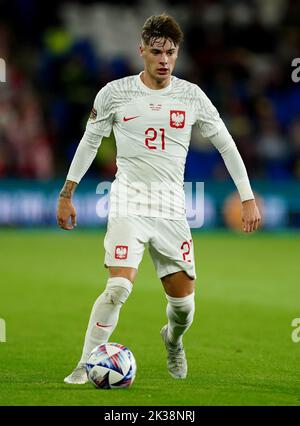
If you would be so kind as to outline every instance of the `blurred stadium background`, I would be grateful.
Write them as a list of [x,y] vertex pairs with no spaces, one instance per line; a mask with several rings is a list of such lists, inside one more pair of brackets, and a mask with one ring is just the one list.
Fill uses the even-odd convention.
[[[263,210],[265,229],[300,228],[300,84],[292,81],[292,59],[300,56],[300,2],[291,0],[214,1],[210,0],[164,1],[142,0],[105,2],[99,1],[55,1],[45,4],[36,0],[0,1],[0,57],[6,61],[6,82],[0,82],[0,226],[54,226],[56,199],[79,141],[84,131],[87,118],[97,91],[109,81],[140,71],[143,67],[138,52],[140,29],[146,17],[165,11],[178,19],[185,33],[185,39],[174,75],[198,84],[206,92],[218,109],[234,138],[244,160],[254,189],[260,197]],[[236,204],[228,199],[235,189],[217,151],[195,133],[192,138],[191,149],[187,160],[186,181],[205,181],[205,229],[236,225]],[[103,144],[94,163],[78,189],[76,196],[79,225],[93,226],[106,221],[97,216],[96,205],[99,199],[95,189],[100,181],[113,180],[115,171],[115,146],[111,135]]]

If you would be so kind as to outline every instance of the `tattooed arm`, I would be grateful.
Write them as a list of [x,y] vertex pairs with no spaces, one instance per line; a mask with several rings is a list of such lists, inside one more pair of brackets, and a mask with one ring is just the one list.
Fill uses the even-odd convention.
[[67,199],[71,199],[74,193],[78,183],[68,180],[67,179],[60,193],[60,197],[67,198]]
[[[76,225],[76,211],[73,205],[72,201],[72,197],[74,193],[78,183],[68,180],[67,179],[62,189],[58,200],[57,211],[57,222],[59,226],[63,229],[68,230],[72,230]],[[69,224],[69,220],[71,217],[71,224]]]

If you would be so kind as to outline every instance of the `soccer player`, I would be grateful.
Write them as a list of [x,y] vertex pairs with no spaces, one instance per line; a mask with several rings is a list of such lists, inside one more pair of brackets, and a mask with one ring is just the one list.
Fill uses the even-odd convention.
[[117,324],[121,307],[130,295],[144,248],[147,243],[158,276],[162,282],[167,298],[167,323],[160,331],[167,353],[167,367],[172,377],[183,380],[187,375],[187,363],[182,341],[183,336],[192,324],[194,311],[195,268],[191,233],[185,215],[185,203],[183,183],[185,162],[189,146],[192,126],[197,126],[202,136],[208,138],[219,151],[236,186],[241,199],[241,213],[245,232],[252,232],[258,228],[260,217],[244,164],[233,140],[214,106],[198,86],[187,81],[172,76],[183,34],[177,22],[165,13],[147,19],[142,29],[140,51],[144,64],[144,70],[138,74],[110,82],[98,92],[84,133],[71,164],[64,187],[60,193],[57,211],[57,222],[62,229],[71,230],[76,226],[76,212],[72,202],[73,192],[95,157],[103,136],[108,136],[114,131],[117,148],[117,173],[111,188],[108,226],[104,242],[105,252],[105,265],[109,271],[109,278],[105,289],[94,303],[87,329],[81,358],[76,368],[64,381],[71,384],[84,384],[87,380],[85,365],[92,349],[99,344],[108,341]]

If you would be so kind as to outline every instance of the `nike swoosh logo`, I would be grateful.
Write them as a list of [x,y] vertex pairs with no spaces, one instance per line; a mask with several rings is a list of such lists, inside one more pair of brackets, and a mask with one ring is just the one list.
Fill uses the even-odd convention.
[[97,322],[96,325],[98,327],[107,328],[105,327],[110,327],[113,325],[107,324],[109,325],[105,325],[99,322]]
[[141,116],[135,116],[133,117],[123,117],[123,121],[126,122],[133,119],[140,117]]

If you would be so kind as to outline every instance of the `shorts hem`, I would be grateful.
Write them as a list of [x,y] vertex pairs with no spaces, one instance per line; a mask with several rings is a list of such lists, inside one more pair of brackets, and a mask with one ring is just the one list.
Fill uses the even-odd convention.
[[166,276],[167,275],[178,272],[185,272],[191,279],[195,280],[196,278],[196,273],[192,274],[188,271],[185,269],[178,266],[173,266],[175,267],[170,267],[165,269],[163,272],[159,273],[157,271],[158,278],[160,279]]
[[138,270],[138,265],[134,265],[126,263],[118,262],[114,263],[116,262],[108,262],[110,263],[104,262],[104,266],[105,268],[112,267],[126,267],[133,268],[137,270]]

